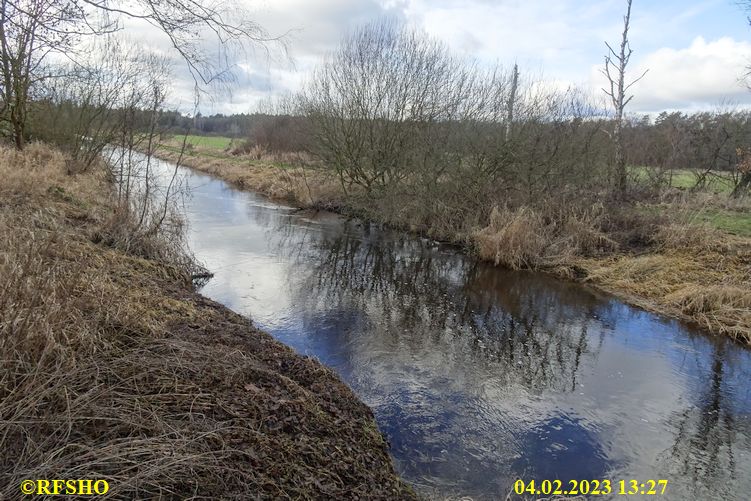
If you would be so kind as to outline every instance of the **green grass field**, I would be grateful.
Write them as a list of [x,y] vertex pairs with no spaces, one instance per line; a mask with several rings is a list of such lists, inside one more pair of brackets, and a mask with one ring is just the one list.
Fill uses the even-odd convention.
[[[187,143],[199,148],[204,148],[218,150],[223,150],[230,146],[232,138],[221,136],[211,136],[189,135],[187,137]],[[182,136],[175,136],[175,139],[182,140]]]
[[[726,210],[714,207],[697,210],[685,215],[694,223],[701,224],[705,223],[712,227],[722,231],[743,237],[751,237],[751,213],[740,211]],[[672,206],[642,206],[638,210],[647,213],[660,213],[666,211],[675,211]]]
[[[687,169],[677,169],[672,171],[672,178],[669,171],[664,173],[664,181],[673,187],[683,189],[689,189],[694,187],[697,181],[697,177],[694,171]],[[715,193],[730,193],[733,188],[733,184],[728,174],[712,174],[707,176],[705,189]],[[651,178],[650,167],[638,166],[631,166],[630,170],[637,180],[647,180]]]
[[751,214],[732,211],[715,210],[707,209],[698,215],[699,220],[703,221],[720,230],[740,236],[747,237],[751,237]]

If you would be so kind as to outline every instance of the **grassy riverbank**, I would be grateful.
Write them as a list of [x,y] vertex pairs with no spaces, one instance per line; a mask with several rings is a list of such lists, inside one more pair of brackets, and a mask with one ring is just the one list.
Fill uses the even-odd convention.
[[[425,207],[425,197],[396,192],[376,198],[367,197],[354,190],[345,196],[336,177],[324,169],[294,167],[299,159],[289,154],[269,155],[259,151],[233,156],[228,148],[195,144],[182,156],[182,163],[221,178],[242,189],[250,189],[303,206],[313,206],[357,214],[400,228],[463,244],[484,259],[514,268],[529,268],[543,270],[565,278],[591,284],[647,309],[696,323],[713,333],[729,336],[744,344],[751,344],[751,218],[747,202],[730,202],[725,193],[706,192],[688,196],[677,188],[660,202],[625,204],[613,207],[594,205],[589,211],[552,214],[524,207],[513,209],[496,208],[486,220],[471,211],[460,213],[443,209],[444,200],[432,200],[432,207]],[[160,151],[159,156],[174,161],[180,156],[176,144],[167,143]]]
[[163,234],[136,233],[130,213],[117,207],[103,169],[71,176],[66,157],[45,145],[32,144],[22,153],[0,146],[0,309],[0,421],[4,430],[0,437],[0,498],[15,499],[23,479],[105,479],[111,485],[108,495],[120,498],[174,497],[368,499],[411,499],[415,497],[395,474],[384,439],[378,431],[370,410],[329,370],[316,361],[300,356],[257,329],[246,319],[193,292],[189,269]]

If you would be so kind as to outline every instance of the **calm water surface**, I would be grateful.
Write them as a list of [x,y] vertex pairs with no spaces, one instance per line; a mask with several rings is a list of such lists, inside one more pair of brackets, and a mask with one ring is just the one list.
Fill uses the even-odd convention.
[[669,479],[667,493],[660,499],[749,499],[751,493],[751,352],[678,323],[628,306],[608,296],[539,274],[509,271],[482,264],[447,246],[328,213],[295,210],[250,193],[242,193],[213,178],[184,170],[179,173],[193,194],[185,200],[191,249],[215,275],[201,292],[250,318],[281,341],[333,368],[373,410],[380,427],[388,439],[398,471],[419,490],[432,497],[469,496],[475,499],[504,499],[516,478],[541,479]]

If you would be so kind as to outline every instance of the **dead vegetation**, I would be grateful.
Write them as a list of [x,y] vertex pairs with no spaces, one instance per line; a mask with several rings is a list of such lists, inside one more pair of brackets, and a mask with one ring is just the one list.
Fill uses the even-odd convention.
[[475,243],[479,256],[511,268],[540,269],[595,285],[648,309],[697,323],[711,332],[726,335],[742,343],[751,344],[751,241],[728,234],[687,219],[685,214],[676,213],[669,217],[658,218],[637,212],[613,217],[613,210],[606,213],[594,211],[578,216],[572,211],[563,217],[547,218],[527,207],[514,210],[493,211],[490,225],[476,234]]
[[215,152],[199,148],[193,148],[181,157],[179,152],[171,148],[157,148],[156,155],[162,159],[174,162],[180,159],[181,164],[218,177],[241,189],[250,189],[279,200],[287,200],[306,207],[329,204],[341,201],[337,178],[319,169],[306,168],[306,162],[301,162],[299,157],[284,156],[268,153],[259,147],[249,153],[239,154],[224,158],[212,156]]
[[300,356],[256,329],[245,319],[194,293],[185,263],[173,261],[160,235],[152,234],[124,241],[129,223],[123,210],[112,210],[106,173],[98,169],[83,175],[68,175],[65,156],[41,144],[30,144],[23,153],[0,147],[0,273],[4,277],[0,287],[0,498],[16,499],[21,479],[106,479],[110,485],[109,497],[121,499],[169,497],[383,499],[414,498],[413,494],[395,475],[386,447],[370,412],[333,373],[315,361]]
[[[718,240],[701,240],[702,229],[687,227],[681,233],[685,237],[663,243],[657,251],[642,255],[622,254],[603,259],[581,259],[580,264],[587,272],[587,281],[627,298],[645,307],[681,318],[692,320],[711,332],[727,335],[742,343],[751,344],[751,245],[748,240],[733,238],[727,235]],[[710,231],[703,235],[714,233]]]
[[591,211],[578,214],[571,212],[563,216],[562,220],[546,218],[543,214],[529,207],[522,207],[516,210],[494,208],[490,218],[490,224],[475,234],[474,239],[480,257],[513,269],[540,269],[560,267],[571,263],[575,257],[585,255],[596,255],[617,250],[619,245],[598,228],[598,221],[603,218],[602,212]]

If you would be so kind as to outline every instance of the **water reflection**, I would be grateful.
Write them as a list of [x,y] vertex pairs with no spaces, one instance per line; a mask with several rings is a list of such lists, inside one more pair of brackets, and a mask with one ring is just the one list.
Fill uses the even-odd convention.
[[[440,354],[453,356],[450,365],[475,377],[478,370],[493,372],[494,380],[504,386],[520,383],[529,391],[573,391],[576,387],[576,376],[583,357],[595,356],[601,343],[593,342],[587,334],[588,326],[596,320],[597,301],[593,295],[559,282],[552,282],[536,275],[501,271],[466,259],[451,248],[437,248],[418,240],[392,239],[390,234],[361,223],[342,223],[342,232],[306,233],[319,238],[304,238],[293,244],[286,231],[293,227],[280,218],[278,225],[275,253],[293,265],[288,268],[286,281],[297,286],[288,292],[302,311],[334,311],[346,318],[326,318],[328,322],[341,320],[342,331],[353,315],[365,312],[369,323],[367,332],[358,331],[359,342],[374,342],[393,348],[394,343],[406,345],[407,353],[426,350],[435,351],[441,346],[451,349]],[[572,297],[571,290],[580,292]]]
[[[697,391],[695,399],[673,416],[676,430],[674,445],[660,458],[667,475],[677,475],[691,480],[694,492],[706,498],[731,498],[738,493],[732,491],[741,476],[749,477],[749,447],[751,443],[751,421],[748,410],[748,399],[740,402],[734,401],[736,391],[726,383],[728,366],[727,359],[728,344],[716,345],[710,357],[694,359],[697,365],[701,365],[701,372],[706,375]],[[743,376],[746,382],[751,381],[750,375],[747,371]],[[740,384],[740,380],[730,382]]]
[[517,476],[540,479],[669,479],[666,499],[724,498],[745,500],[751,489],[751,396],[749,390],[750,353],[722,340],[712,340],[679,324],[635,309],[584,288],[536,274],[500,270],[466,258],[452,248],[325,213],[299,212],[229,188],[222,182],[186,172],[194,196],[186,202],[193,250],[216,275],[202,292],[247,315],[284,342],[334,368],[373,409],[402,474],[425,492],[438,495],[463,494],[479,499],[503,499]]

